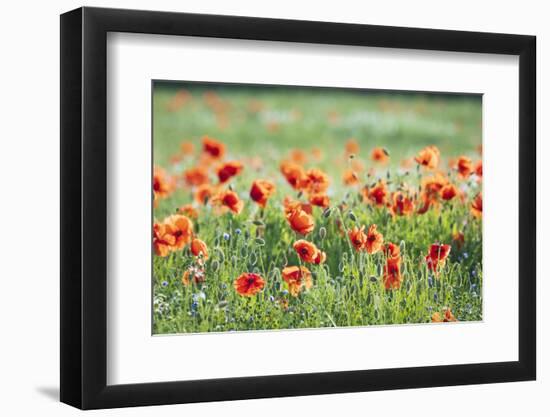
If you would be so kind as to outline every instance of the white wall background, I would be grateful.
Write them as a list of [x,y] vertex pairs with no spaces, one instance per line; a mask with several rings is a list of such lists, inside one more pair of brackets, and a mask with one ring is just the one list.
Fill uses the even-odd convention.
[[[59,216],[59,14],[82,5],[79,1],[60,0],[54,3],[34,1],[4,3],[2,9],[1,29],[0,149],[1,191],[0,321],[2,332],[0,347],[0,414],[8,416],[25,415],[67,416],[78,414],[76,410],[58,403]],[[99,411],[93,415],[167,416],[184,414],[238,416],[256,415],[269,416],[295,415],[302,413],[321,415],[394,415],[419,416],[520,415],[540,416],[549,414],[550,368],[548,357],[550,342],[550,312],[543,303],[550,291],[542,258],[550,247],[550,219],[540,214],[550,212],[550,198],[543,192],[550,177],[550,166],[541,164],[550,154],[550,148],[542,139],[550,133],[550,122],[542,120],[550,98],[550,82],[543,76],[549,74],[550,34],[544,2],[533,0],[517,2],[463,0],[459,2],[421,1],[354,2],[343,0],[336,2],[305,1],[203,0],[199,1],[151,0],[98,1],[88,0],[85,5],[206,13],[243,15],[449,29],[532,34],[538,36],[538,211],[538,282],[538,381],[534,382],[276,399]]]

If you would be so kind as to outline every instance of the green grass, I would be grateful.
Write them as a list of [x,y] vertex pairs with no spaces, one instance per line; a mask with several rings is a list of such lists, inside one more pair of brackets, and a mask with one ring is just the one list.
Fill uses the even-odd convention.
[[[425,214],[392,218],[386,210],[365,204],[359,196],[359,188],[345,187],[341,180],[342,172],[349,164],[343,156],[345,140],[354,136],[362,148],[357,157],[368,168],[375,166],[368,158],[372,147],[382,146],[390,152],[391,162],[369,178],[362,174],[361,183],[372,183],[378,177],[388,179],[391,190],[404,183],[417,188],[423,173],[415,168],[407,172],[399,168],[399,160],[413,156],[424,146],[435,144],[441,151],[443,168],[447,171],[446,158],[467,155],[477,161],[476,147],[481,143],[481,101],[480,97],[382,93],[327,90],[185,85],[194,98],[178,111],[167,111],[167,105],[181,85],[157,84],[153,95],[154,162],[176,176],[196,163],[193,157],[175,165],[169,164],[170,157],[177,153],[182,140],[192,141],[200,150],[200,138],[206,134],[224,142],[228,150],[227,160],[260,156],[264,165],[258,172],[246,166],[242,173],[231,181],[231,185],[246,203],[241,215],[215,215],[209,206],[199,207],[199,218],[194,220],[194,233],[208,244],[210,256],[206,264],[206,279],[203,284],[181,285],[182,273],[195,261],[188,248],[163,257],[153,256],[153,334],[222,331],[309,328],[430,322],[433,313],[449,307],[460,321],[482,320],[482,223],[469,213],[469,201],[481,188],[473,181],[460,181],[450,172],[450,180],[465,187],[468,201],[464,204],[455,200]],[[328,254],[324,265],[307,265],[313,274],[314,287],[296,297],[290,296],[280,273],[285,265],[301,265],[292,245],[299,238],[288,225],[281,207],[284,196],[298,197],[279,172],[279,163],[292,149],[299,148],[309,151],[313,146],[323,150],[324,160],[306,164],[321,168],[331,176],[331,215],[325,217],[321,208],[314,209],[315,229],[306,238]],[[387,242],[393,242],[401,246],[403,285],[399,290],[385,290],[381,279],[384,257],[381,253],[370,255],[352,250],[347,236],[340,235],[338,221],[346,230],[356,225],[376,224]],[[445,266],[436,279],[427,269],[424,260],[430,244],[437,242],[452,244],[452,233],[457,230],[465,234],[465,244],[460,250],[455,244]],[[242,297],[233,290],[233,282],[242,272],[258,272],[267,283],[262,292],[253,297]],[[155,220],[160,221],[182,205],[193,202],[191,188],[179,187],[169,198],[162,200],[154,211]],[[251,182],[259,178],[271,179],[278,187],[264,211],[248,198]],[[202,99],[205,90],[213,90],[231,105],[226,114],[229,124],[226,128],[219,127],[215,115]],[[250,99],[262,101],[264,108],[259,112],[249,112]],[[332,112],[338,112],[338,123],[330,123],[327,116]],[[278,131],[268,130],[268,124],[278,123]]]

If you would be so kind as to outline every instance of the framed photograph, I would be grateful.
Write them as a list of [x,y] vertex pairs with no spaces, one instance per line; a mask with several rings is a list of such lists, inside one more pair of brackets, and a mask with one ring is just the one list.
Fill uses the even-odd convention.
[[61,15],[61,401],[83,409],[103,408],[534,380],[536,373],[535,37],[530,36],[241,17],[91,8],[81,8]]

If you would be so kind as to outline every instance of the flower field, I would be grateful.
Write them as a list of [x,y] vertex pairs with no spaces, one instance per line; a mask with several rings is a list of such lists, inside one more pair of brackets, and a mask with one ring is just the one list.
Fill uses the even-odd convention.
[[482,320],[482,208],[481,97],[290,87],[275,87],[155,82],[153,92],[153,334],[162,334],[310,328],[466,321]]

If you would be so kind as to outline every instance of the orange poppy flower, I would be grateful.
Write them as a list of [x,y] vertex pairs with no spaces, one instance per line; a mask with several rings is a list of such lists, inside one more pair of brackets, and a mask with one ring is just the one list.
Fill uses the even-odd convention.
[[412,199],[401,191],[397,191],[392,194],[392,204],[390,208],[391,215],[396,215],[403,216],[411,214],[414,210],[414,203]]
[[295,297],[298,296],[302,289],[303,288],[309,289],[313,285],[310,271],[306,267],[302,266],[291,266],[283,268],[282,273],[282,278],[288,285],[290,294]]
[[193,235],[193,224],[191,220],[187,217],[183,215],[179,214],[175,214],[170,216],[164,220],[164,224],[166,225],[168,233],[172,234],[175,239],[173,246],[173,250],[181,249],[185,246],[190,242]]
[[176,240],[175,236],[170,233],[170,229],[165,224],[161,223],[154,223],[153,228],[153,245],[154,251],[156,255],[162,257],[166,257],[171,251],[174,244]]
[[180,147],[182,155],[186,156],[187,155],[192,155],[194,152],[194,144],[191,142],[185,141],[180,144]]
[[482,160],[480,160],[476,162],[473,169],[475,173],[478,177],[482,178],[483,174],[483,167]]
[[446,308],[444,311],[443,317],[440,312],[435,312],[432,316],[431,320],[433,321],[431,322],[454,322],[458,321],[454,315],[453,314],[450,308]]
[[312,148],[311,151],[311,153],[313,157],[316,161],[321,161],[323,158],[323,153],[321,149],[319,148]]
[[325,208],[329,207],[330,203],[329,197],[325,194],[313,194],[309,196],[309,200],[310,204],[316,206],[320,207]]
[[178,111],[180,109],[188,102],[192,99],[192,95],[186,90],[182,89],[182,90],[177,91],[175,95],[171,98],[167,105],[167,110],[171,112]]
[[415,159],[416,162],[421,165],[428,169],[435,169],[439,165],[440,157],[440,152],[438,148],[434,146],[427,146],[419,152]]
[[203,152],[209,155],[215,159],[222,159],[225,154],[225,145],[213,138],[207,137],[209,136],[204,136],[202,139],[203,148]]
[[464,179],[468,177],[469,177],[473,170],[472,163],[471,159],[465,156],[460,156],[457,161],[457,164],[456,164],[459,177]]
[[393,289],[400,289],[403,279],[400,270],[401,262],[400,251],[399,246],[391,242],[390,242],[384,246],[384,252],[386,256],[386,262],[383,269],[383,282],[386,290]]
[[318,249],[314,243],[309,242],[305,240],[298,240],[293,244],[293,248],[294,248],[301,259],[305,262],[318,264],[323,263],[326,259],[326,254]]
[[350,186],[358,185],[359,184],[359,180],[358,176],[354,171],[353,169],[348,169],[344,171],[342,178],[345,185]]
[[288,222],[293,230],[303,235],[307,235],[309,233],[314,229],[315,225],[313,217],[301,208],[299,208],[289,212],[286,216]]
[[483,209],[482,208],[483,204],[482,203],[482,193],[479,193],[474,199],[471,205],[471,206],[470,210],[473,216],[477,218],[481,218]]
[[456,196],[457,196],[459,192],[457,188],[454,184],[450,183],[441,188],[440,193],[442,199],[446,201],[448,201],[452,199]]
[[393,289],[400,289],[403,279],[400,270],[401,261],[399,257],[395,258],[388,258],[385,265],[383,269],[383,280],[384,286],[386,290]]
[[430,246],[428,254],[425,258],[428,268],[432,271],[437,275],[438,270],[445,265],[446,260],[451,250],[451,246],[444,244],[437,244],[437,243]]
[[238,196],[234,191],[228,190],[224,190],[213,196],[211,200],[213,205],[220,207],[223,210],[228,209],[236,214],[240,214],[244,206],[244,201],[240,200]]
[[358,143],[356,139],[352,138],[348,139],[345,145],[345,150],[347,155],[355,155],[359,153],[360,149],[359,143]]
[[293,149],[290,153],[290,159],[294,162],[300,165],[306,164],[307,160],[307,156],[305,152],[303,150],[299,149]]
[[196,188],[194,196],[195,200],[200,204],[204,204],[208,201],[207,200],[211,198],[214,193],[214,189],[211,185],[207,184],[202,184]]
[[365,249],[365,247],[368,238],[364,231],[365,226],[361,226],[359,229],[356,225],[348,233],[349,238],[356,251],[360,251]]
[[436,175],[423,178],[421,184],[422,191],[421,194],[421,199],[423,203],[423,207],[419,209],[418,213],[421,214],[425,213],[431,206],[438,203],[438,199],[440,195],[441,189],[449,183],[447,178],[440,173],[436,173]]
[[242,296],[246,296],[250,297],[258,293],[263,289],[265,285],[265,281],[259,274],[251,273],[243,273],[236,279],[233,284],[236,292]]
[[306,172],[306,178],[307,188],[308,192],[313,194],[324,193],[328,189],[330,181],[328,175],[321,170],[316,168],[312,168]]
[[155,198],[166,198],[171,194],[175,187],[173,179],[167,174],[165,170],[159,167],[155,167],[153,175],[153,191]]
[[203,184],[207,184],[209,181],[208,173],[206,169],[202,166],[193,167],[188,169],[184,171],[183,175],[186,183],[191,186],[198,186]]
[[366,188],[364,190],[364,195],[366,191],[367,196],[368,194],[368,199],[377,206],[385,206],[388,194],[388,190],[385,181],[381,180],[375,186],[370,189]]
[[251,199],[257,203],[260,207],[264,208],[270,196],[274,194],[276,188],[274,183],[268,180],[259,179],[254,181],[251,187],[250,194]]
[[198,212],[196,208],[191,204],[185,204],[178,209],[178,212],[190,218],[195,219],[198,217]]
[[377,231],[377,224],[372,224],[369,228],[367,232],[367,236],[365,244],[365,248],[368,254],[373,254],[378,252],[382,249],[383,243],[384,238],[382,234]]
[[307,186],[307,178],[304,170],[302,166],[293,162],[283,161],[280,165],[280,171],[285,177],[287,181],[294,189],[299,190],[303,189],[306,184]]
[[389,155],[386,149],[385,149],[381,147],[376,147],[372,150],[371,155],[371,159],[376,162],[381,163],[383,164],[388,162],[389,160]]
[[208,249],[206,243],[200,239],[196,238],[194,238],[191,242],[190,248],[193,255],[196,256],[200,256],[202,253],[202,256],[204,260],[208,259]]
[[217,170],[217,174],[220,182],[221,183],[227,182],[232,177],[237,175],[241,172],[243,168],[243,164],[238,161],[229,161],[219,166]]

